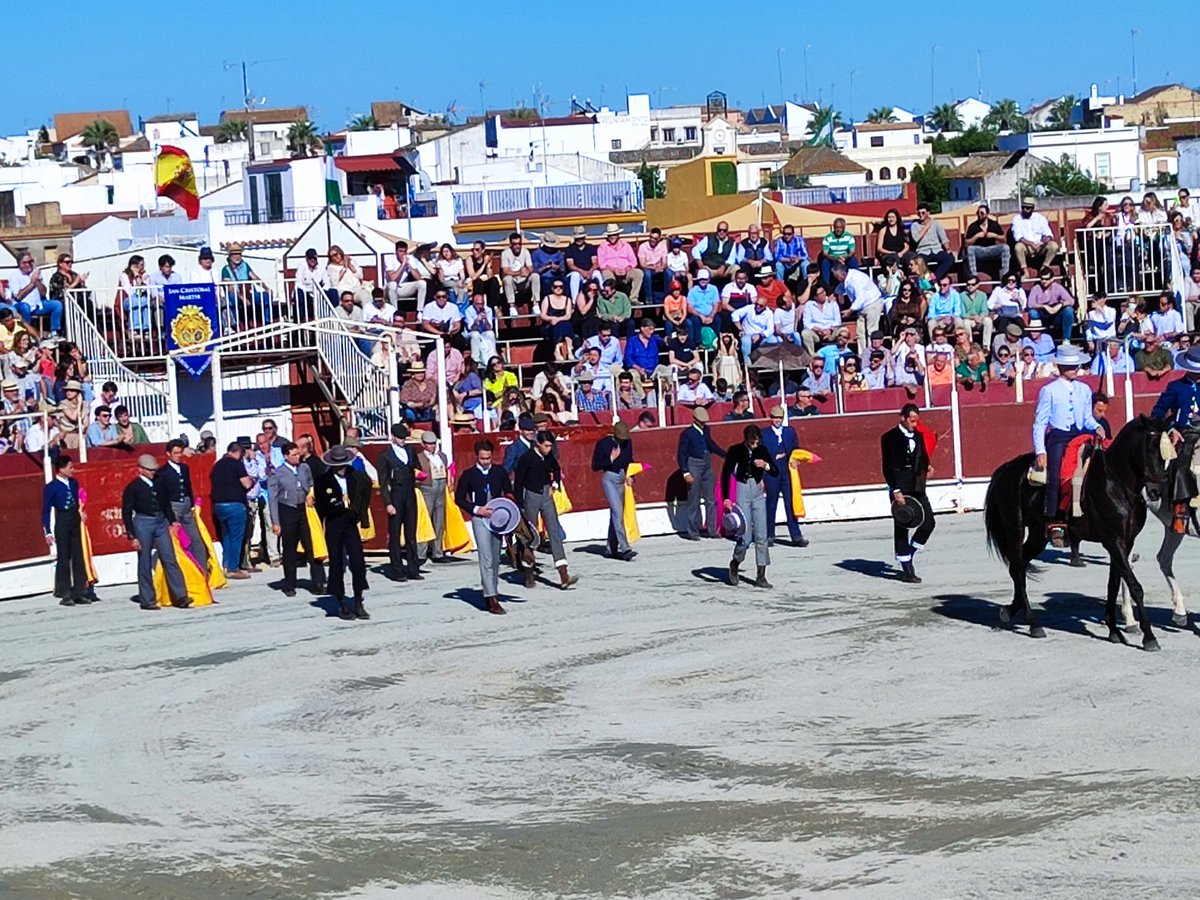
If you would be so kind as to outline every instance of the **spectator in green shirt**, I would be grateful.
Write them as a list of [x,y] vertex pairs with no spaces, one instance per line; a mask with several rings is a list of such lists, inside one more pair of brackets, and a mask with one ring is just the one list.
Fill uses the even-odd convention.
[[847,233],[845,218],[838,217],[834,220],[833,230],[824,237],[822,243],[822,255],[820,261],[820,268],[822,280],[828,288],[832,288],[831,273],[831,267],[834,262],[844,262],[848,269],[859,269],[859,264],[854,255],[856,248],[856,242],[854,236]]
[[600,296],[596,305],[600,321],[612,323],[614,333],[622,333],[627,339],[633,335],[632,305],[628,295],[616,290],[616,281],[612,279],[607,279],[602,286]]
[[979,332],[981,346],[991,347],[994,330],[994,321],[988,309],[988,294],[980,288],[978,275],[969,275],[964,288],[960,293],[962,303],[961,314],[964,324],[974,332]]
[[129,410],[124,405],[118,405],[113,411],[116,425],[121,443],[134,445],[150,443],[144,428],[138,423],[131,420]]
[[955,369],[955,373],[962,388],[966,390],[973,390],[978,386],[980,391],[986,390],[990,377],[985,354],[982,347],[978,344],[973,344],[966,359],[958,363]]

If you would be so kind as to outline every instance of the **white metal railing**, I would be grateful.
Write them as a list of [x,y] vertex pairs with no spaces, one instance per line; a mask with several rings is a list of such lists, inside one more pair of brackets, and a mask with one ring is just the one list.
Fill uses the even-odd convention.
[[903,197],[904,185],[862,185],[862,186],[786,189],[781,192],[784,204],[795,206],[814,204],[899,200]]
[[160,386],[154,381],[136,373],[123,364],[94,323],[88,318],[80,304],[69,302],[66,306],[66,328],[71,340],[76,343],[87,362],[94,386],[98,387],[108,380],[118,385],[118,404],[127,408],[133,421],[141,424],[152,442],[169,439],[168,395],[165,386]]
[[1188,277],[1189,261],[1186,253],[1182,253],[1168,225],[1119,225],[1112,227],[1077,229],[1074,238],[1088,294],[1104,291],[1110,296],[1150,294],[1173,289],[1173,285]]
[[390,336],[382,336],[366,331],[352,331],[345,321],[334,317],[332,306],[327,302],[322,310],[324,327],[315,332],[317,353],[330,374],[330,381],[347,403],[353,414],[354,422],[366,437],[388,438],[391,416],[391,398],[396,361],[392,358]]
[[[269,224],[292,222],[305,222],[312,221],[325,212],[328,207],[311,207],[307,208],[284,208],[277,210],[245,208],[241,209],[225,210],[224,217],[226,226]],[[342,204],[337,207],[337,214],[344,219],[353,218],[355,213],[353,204]]]
[[453,192],[454,218],[496,213],[513,213],[536,208],[575,209],[607,209],[629,212],[644,210],[643,188],[639,180],[591,183],[587,182],[561,185],[516,187],[474,191]]

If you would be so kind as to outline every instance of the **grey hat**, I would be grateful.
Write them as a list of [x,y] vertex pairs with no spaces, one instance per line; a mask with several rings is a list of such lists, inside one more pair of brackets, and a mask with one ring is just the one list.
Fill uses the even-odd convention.
[[147,454],[141,454],[137,460],[137,465],[141,468],[152,470],[156,470],[160,468],[159,461],[153,455]]
[[1180,369],[1189,372],[1200,373],[1200,346],[1191,346],[1183,353],[1179,354],[1176,358],[1176,363]]
[[321,456],[322,460],[327,466],[333,467],[337,467],[350,465],[353,461],[354,457],[353,453],[343,445],[338,444],[333,446]]
[[1062,344],[1058,349],[1052,361],[1059,367],[1076,368],[1087,365],[1090,361],[1090,356],[1071,344]]

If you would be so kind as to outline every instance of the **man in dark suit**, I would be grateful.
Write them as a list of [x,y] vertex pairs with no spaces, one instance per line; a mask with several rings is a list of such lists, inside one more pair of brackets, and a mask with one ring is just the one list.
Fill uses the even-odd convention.
[[792,545],[805,548],[809,543],[803,536],[793,509],[791,478],[791,453],[799,449],[796,435],[793,427],[784,424],[784,411],[782,406],[776,406],[770,410],[771,426],[763,431],[762,443],[775,462],[779,474],[765,473],[763,479],[766,497],[768,546],[775,544],[775,530],[777,523],[777,505],[781,496],[784,502],[785,517]]
[[195,496],[193,491],[189,466],[183,462],[186,446],[182,440],[175,439],[168,442],[166,448],[167,462],[154,476],[159,502],[164,510],[170,509],[173,515],[172,521],[180,524],[190,541],[190,550],[206,577],[208,572],[208,559],[207,548],[201,536],[194,517]]
[[[79,483],[73,476],[73,459],[64,453],[54,460],[55,478],[44,487],[42,518],[46,542],[56,550],[55,581],[54,592],[64,607],[91,603],[87,596],[88,586],[83,554],[82,517],[79,502]],[[51,530],[51,510],[54,514],[54,524]]]
[[[346,447],[335,445],[321,457],[328,470],[314,480],[314,501],[317,512],[323,523],[329,555],[328,591],[339,603],[339,617],[345,620],[370,618],[364,607],[363,594],[367,588],[366,567],[359,527],[367,525],[371,490],[371,483],[368,476],[352,467],[354,456]],[[350,566],[354,596],[353,605],[346,600],[344,575],[347,557]]]
[[126,534],[138,554],[138,587],[140,608],[149,611],[158,609],[153,582],[153,555],[156,550],[164,568],[169,592],[176,607],[189,607],[192,601],[187,596],[185,583],[174,550],[168,526],[176,521],[171,506],[161,504],[154,477],[158,467],[158,459],[148,454],[138,456],[139,476],[127,485],[122,495],[122,518]]
[[[392,445],[378,457],[376,465],[380,492],[384,501],[388,515],[389,553],[392,580],[421,579],[417,554],[416,530],[417,526],[416,487],[417,460],[415,451],[406,448],[405,442],[409,435],[409,428],[401,422],[392,426]],[[401,533],[403,529],[403,550],[401,546]]]
[[702,500],[708,507],[708,524],[707,535],[714,538],[719,536],[718,531],[720,516],[716,509],[715,488],[716,482],[711,460],[712,454],[725,459],[726,451],[714,442],[708,430],[709,412],[701,406],[692,410],[693,424],[681,432],[677,452],[677,461],[688,486],[686,510],[686,530],[684,536],[687,540],[699,540],[702,526],[701,509]]
[[901,408],[899,425],[883,434],[881,438],[882,470],[893,504],[900,506],[916,502],[921,508],[923,515],[910,540],[908,525],[898,515],[894,524],[894,542],[896,559],[902,569],[901,580],[908,583],[920,583],[921,579],[916,575],[913,563],[915,553],[924,547],[935,526],[934,514],[925,491],[930,462],[924,436],[919,426],[920,415],[917,405],[910,403]]

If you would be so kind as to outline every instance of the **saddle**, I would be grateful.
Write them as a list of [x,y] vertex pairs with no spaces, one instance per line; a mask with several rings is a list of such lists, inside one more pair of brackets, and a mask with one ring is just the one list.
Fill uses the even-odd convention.
[[[1065,449],[1059,473],[1059,513],[1076,517],[1082,516],[1081,503],[1084,477],[1095,450],[1095,437],[1090,434],[1083,434],[1072,439]],[[1047,475],[1045,470],[1039,470],[1031,467],[1027,474],[1027,481],[1034,486],[1045,486]]]

